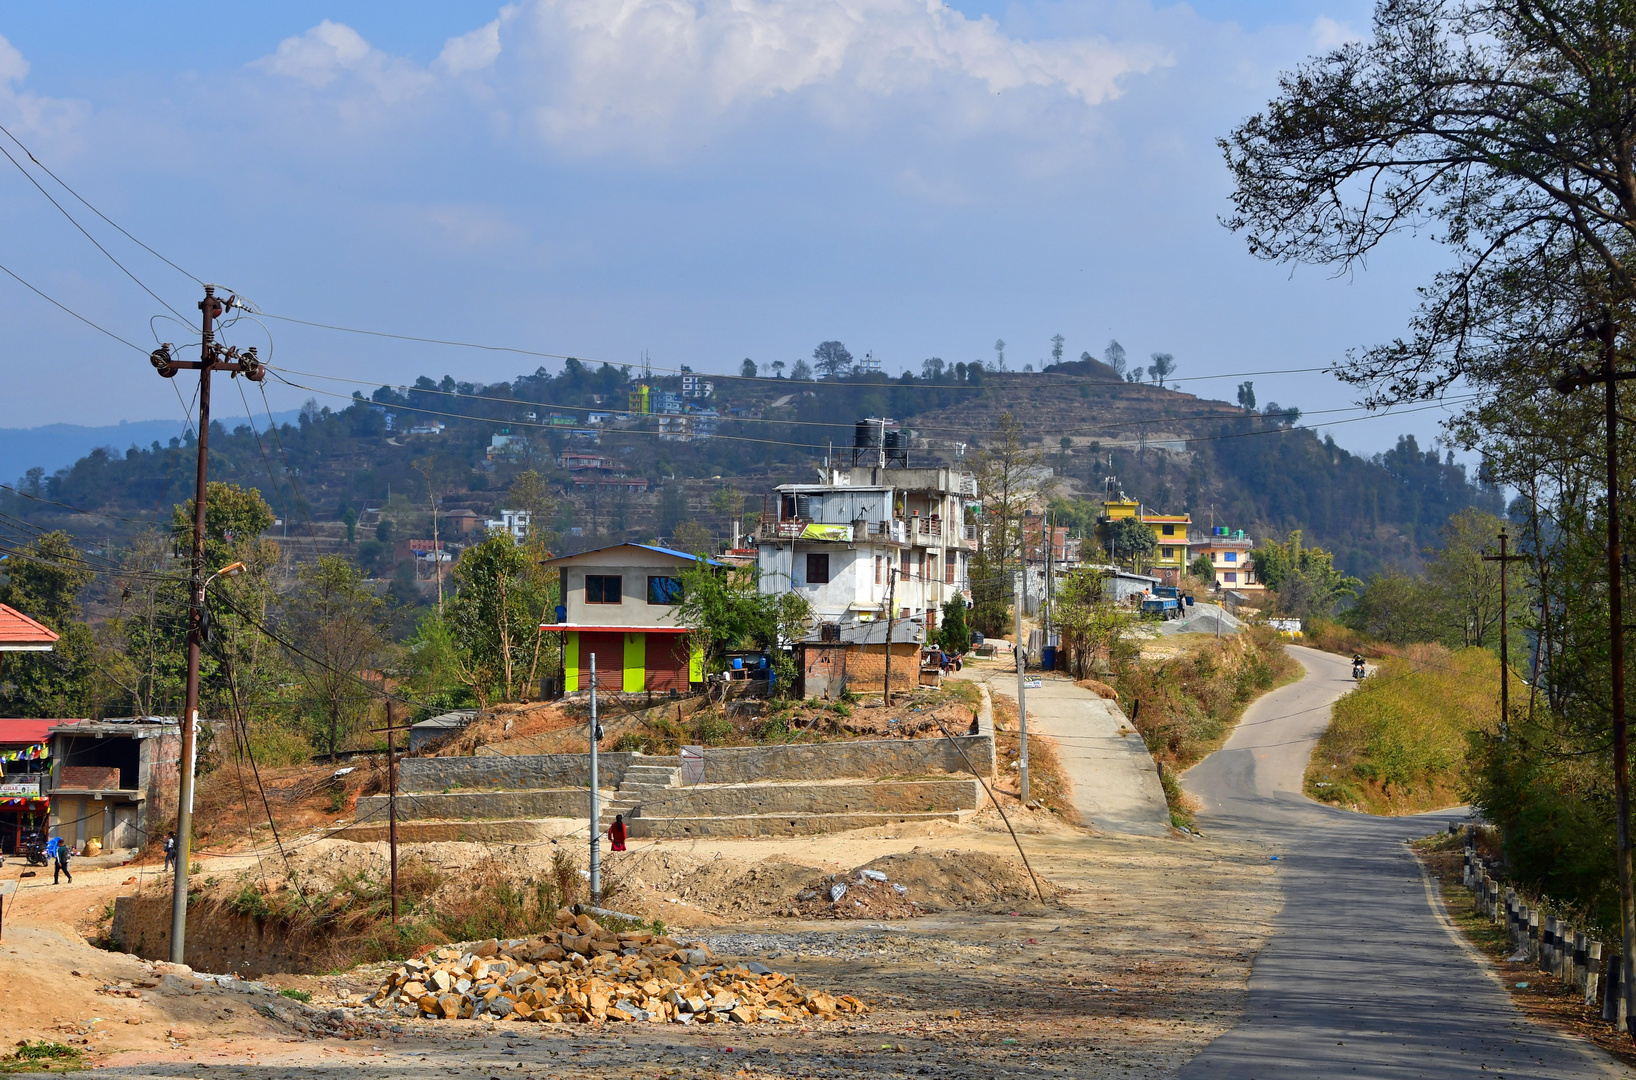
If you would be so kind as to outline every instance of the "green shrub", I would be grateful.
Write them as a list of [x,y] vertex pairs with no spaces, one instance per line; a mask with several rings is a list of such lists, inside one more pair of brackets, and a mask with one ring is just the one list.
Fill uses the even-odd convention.
[[709,711],[702,711],[696,714],[690,726],[697,744],[707,746],[724,744],[732,738],[734,731],[732,723],[725,715]]
[[279,991],[280,995],[299,1002],[306,1003],[311,1001],[312,995],[310,991],[291,988],[284,988]]
[[1408,646],[1403,657],[1383,657],[1377,672],[1334,705],[1331,724],[1316,746],[1306,776],[1306,788],[1312,797],[1381,814],[1415,813],[1460,804],[1468,795],[1467,750],[1470,733],[1493,729],[1498,720],[1498,658],[1482,648],[1470,648],[1454,653],[1439,645]]
[[272,721],[260,721],[250,726],[248,734],[249,748],[258,766],[275,767],[309,764],[314,756],[314,748],[304,734],[297,730]]

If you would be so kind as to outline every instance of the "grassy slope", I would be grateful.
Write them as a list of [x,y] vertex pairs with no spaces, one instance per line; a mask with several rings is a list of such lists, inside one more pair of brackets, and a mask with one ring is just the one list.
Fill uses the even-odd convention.
[[1115,680],[1121,704],[1158,764],[1173,824],[1192,826],[1192,813],[1176,775],[1223,745],[1251,700],[1300,677],[1302,668],[1288,656],[1278,635],[1267,627],[1251,627],[1236,635],[1219,639],[1202,635],[1177,642],[1179,653],[1128,665]]
[[1376,814],[1411,814],[1460,804],[1465,799],[1464,782],[1468,733],[1497,722],[1499,660],[1489,651],[1473,647],[1452,653],[1441,646],[1424,645],[1407,648],[1403,657],[1384,657],[1377,672],[1334,706],[1333,721],[1316,746],[1303,783],[1306,793],[1315,799]]

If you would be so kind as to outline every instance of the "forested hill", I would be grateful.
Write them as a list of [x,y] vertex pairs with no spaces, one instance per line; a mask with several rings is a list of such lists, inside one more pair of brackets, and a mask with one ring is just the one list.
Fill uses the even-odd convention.
[[[556,374],[544,370],[487,386],[421,377],[413,387],[347,394],[318,382],[296,423],[212,428],[211,478],[260,489],[292,535],[341,537],[340,522],[364,519],[371,532],[355,537],[365,568],[385,573],[386,540],[430,534],[431,491],[441,508],[493,513],[517,473],[534,468],[557,488],[553,525],[564,549],[668,536],[686,519],[725,532],[716,490],[726,485],[741,490],[752,513],[776,483],[807,480],[829,446],[847,447],[856,418],[885,415],[904,421],[917,462],[946,462],[980,452],[1005,410],[1017,415],[1070,497],[1099,498],[1107,476],[1155,510],[1280,538],[1294,529],[1337,553],[1337,566],[1360,576],[1416,560],[1450,514],[1470,504],[1498,512],[1499,493],[1468,481],[1463,468],[1402,438],[1394,451],[1364,459],[1294,424],[1298,414],[1273,406],[1258,412],[1145,383],[1126,382],[1101,364],[1080,362],[1030,374],[928,367],[927,377],[850,376],[826,381],[712,376],[714,396],[686,403],[719,411],[715,437],[685,441],[666,437],[654,415],[593,426],[590,413],[625,413],[632,386],[645,383],[654,395],[681,390],[681,376],[642,377],[630,369],[570,361]],[[0,492],[0,509],[37,527],[65,528],[86,542],[126,537],[192,494],[191,437],[96,451],[49,477],[36,470],[16,483],[22,493]],[[605,474],[644,478],[648,491],[576,491],[558,456],[577,449],[605,459]],[[445,425],[439,433],[409,433],[434,422]],[[599,431],[596,441],[574,431]]]

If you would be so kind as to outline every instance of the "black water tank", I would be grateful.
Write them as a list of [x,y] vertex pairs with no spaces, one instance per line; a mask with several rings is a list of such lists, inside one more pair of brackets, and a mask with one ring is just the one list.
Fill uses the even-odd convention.
[[908,463],[908,449],[909,439],[908,434],[900,431],[886,431],[884,444],[886,461],[888,466],[895,465],[907,467]]
[[876,448],[880,446],[880,436],[881,426],[878,422],[869,420],[855,422],[854,448]]

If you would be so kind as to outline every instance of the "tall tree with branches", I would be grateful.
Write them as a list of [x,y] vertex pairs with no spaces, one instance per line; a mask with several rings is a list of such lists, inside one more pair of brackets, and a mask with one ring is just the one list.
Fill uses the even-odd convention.
[[[1533,552],[1545,686],[1554,706],[1549,720],[1527,713],[1528,739],[1496,740],[1486,758],[1477,800],[1502,820],[1509,856],[1522,874],[1599,905],[1598,876],[1548,865],[1542,851],[1593,859],[1597,845],[1567,845],[1541,820],[1595,822],[1599,803],[1583,768],[1606,755],[1612,634],[1586,617],[1586,596],[1610,598],[1611,571],[1598,573],[1593,555],[1607,515],[1598,509],[1597,487],[1609,498],[1629,487],[1630,475],[1597,478],[1598,442],[1619,437],[1602,426],[1590,400],[1554,399],[1548,387],[1567,362],[1601,363],[1591,345],[1629,354],[1636,300],[1636,4],[1617,0],[1380,0],[1370,40],[1348,43],[1283,76],[1277,98],[1220,142],[1236,186],[1228,226],[1245,234],[1253,254],[1272,261],[1317,263],[1345,273],[1396,233],[1428,234],[1451,254],[1450,264],[1427,284],[1406,336],[1368,348],[1335,369],[1374,406],[1437,397],[1463,379],[1477,396],[1452,426],[1466,446],[1484,449],[1494,477],[1529,495],[1524,549]],[[1627,1009],[1636,1005],[1636,890],[1628,794],[1616,783],[1614,874],[1616,878]],[[1582,764],[1573,777],[1555,765],[1572,755]],[[1555,592],[1571,601],[1551,612]]]

